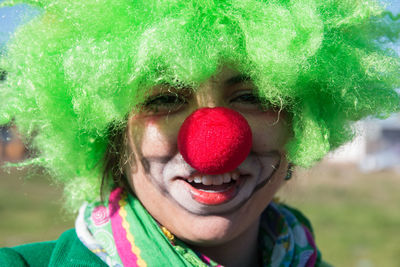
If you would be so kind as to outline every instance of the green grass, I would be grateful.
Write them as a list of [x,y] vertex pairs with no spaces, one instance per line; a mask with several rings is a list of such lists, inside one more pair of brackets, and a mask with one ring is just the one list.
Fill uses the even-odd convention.
[[48,176],[39,171],[33,173],[26,170],[16,170],[14,169],[9,172],[0,171],[0,246],[12,246],[24,243],[56,239],[65,230],[74,227],[73,219],[65,215],[66,214],[62,207],[62,193],[60,189],[55,186],[50,186],[50,182]]
[[325,260],[337,266],[355,266],[360,267],[385,266],[400,266],[400,244],[399,240],[400,234],[400,175],[390,172],[383,172],[367,174],[362,174],[354,168],[347,166],[330,166],[326,165],[317,166],[313,171],[300,171],[296,177],[286,187],[280,194],[282,200],[300,209],[312,222],[316,236],[317,242]]
[[[356,168],[349,166],[336,166],[321,164],[309,171],[297,170],[293,179],[278,193],[281,200],[299,209],[309,218],[313,225],[318,245],[322,253],[324,259],[335,266],[374,267],[395,267],[400,265],[400,175],[392,172],[384,172],[365,174],[358,172]],[[47,176],[39,172],[30,175],[26,170],[14,170],[9,173],[0,173],[0,246],[11,246],[29,242],[49,240],[55,239],[65,230],[73,227],[74,219],[67,216],[62,209],[62,194],[60,188],[51,185]]]

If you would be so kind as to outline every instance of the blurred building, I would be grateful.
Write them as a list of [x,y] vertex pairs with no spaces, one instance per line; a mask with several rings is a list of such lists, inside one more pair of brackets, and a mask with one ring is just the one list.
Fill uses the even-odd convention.
[[7,161],[8,162],[17,162],[22,160],[26,157],[27,153],[26,147],[23,143],[15,127],[6,125],[8,126],[0,126],[0,163]]
[[327,157],[328,161],[336,163],[349,163],[356,164],[364,171],[375,171],[385,169],[394,169],[400,172],[400,114],[396,114],[385,120],[370,119],[360,122],[356,125],[357,137],[350,143],[334,151]]
[[[22,141],[15,127],[10,125],[0,125],[0,163],[5,161],[12,162],[17,162],[22,160],[26,157],[27,153],[25,146]],[[0,82],[6,78],[6,72],[0,69]]]

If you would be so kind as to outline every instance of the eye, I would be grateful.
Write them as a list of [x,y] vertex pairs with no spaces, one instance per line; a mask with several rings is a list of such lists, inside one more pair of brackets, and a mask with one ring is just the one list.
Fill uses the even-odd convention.
[[252,92],[251,91],[247,91],[243,93],[241,93],[237,96],[235,96],[231,101],[231,103],[237,102],[235,103],[253,104],[257,104],[257,105],[261,103],[259,97]]
[[274,110],[274,108],[269,102],[265,101],[263,101],[261,97],[253,90],[241,90],[236,92],[232,95],[232,96],[229,101],[231,107],[234,109],[240,110],[244,112],[249,111],[263,111]]
[[170,112],[177,110],[183,105],[187,103],[187,99],[182,95],[178,93],[170,92],[164,92],[166,93],[161,93],[154,96],[151,96],[144,102],[143,107],[148,110],[154,112],[161,112],[165,111]]
[[238,104],[243,105],[251,105],[260,106],[262,102],[261,101],[261,100],[253,90],[243,90],[234,94],[230,101],[230,103],[234,105]]

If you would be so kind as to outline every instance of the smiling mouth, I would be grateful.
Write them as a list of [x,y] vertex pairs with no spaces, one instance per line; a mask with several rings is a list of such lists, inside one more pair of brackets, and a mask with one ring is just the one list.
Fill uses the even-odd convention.
[[236,172],[232,172],[219,175],[207,175],[197,174],[185,179],[181,178],[184,182],[190,193],[192,197],[196,202],[207,205],[220,205],[224,203],[228,202],[234,198],[238,193],[241,182],[241,176]]

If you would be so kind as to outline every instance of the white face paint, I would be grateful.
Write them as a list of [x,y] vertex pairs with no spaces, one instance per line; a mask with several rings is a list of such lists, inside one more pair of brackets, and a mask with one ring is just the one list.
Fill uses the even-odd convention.
[[[232,70],[224,67],[220,73],[212,77],[195,90],[178,90],[164,86],[156,86],[139,113],[131,115],[128,122],[127,133],[129,146],[128,150],[133,153],[132,164],[136,168],[128,168],[127,175],[130,185],[141,202],[154,218],[177,236],[190,243],[198,244],[205,243],[223,243],[245,232],[256,224],[261,213],[269,203],[283,182],[287,167],[284,147],[290,135],[289,126],[284,115],[273,109],[263,109],[254,93],[254,86],[251,81]],[[252,131],[253,145],[250,153],[243,163],[233,172],[220,175],[203,175],[191,167],[184,161],[177,148],[177,138],[180,127],[186,117],[199,108],[217,106],[227,107],[237,111],[246,118]]]
[[279,165],[281,156],[277,151],[273,151],[264,155],[260,155],[250,154],[246,159],[235,171],[219,175],[204,175],[199,173],[188,165],[179,153],[164,165],[157,164],[150,168],[150,175],[154,178],[154,182],[174,199],[180,205],[191,213],[200,214],[221,214],[233,211],[238,208],[243,204],[251,197],[253,193],[267,183]]

